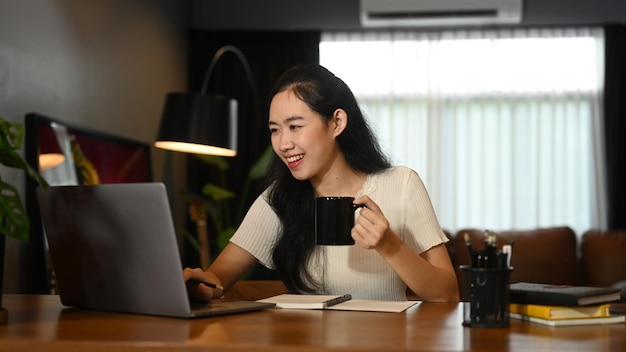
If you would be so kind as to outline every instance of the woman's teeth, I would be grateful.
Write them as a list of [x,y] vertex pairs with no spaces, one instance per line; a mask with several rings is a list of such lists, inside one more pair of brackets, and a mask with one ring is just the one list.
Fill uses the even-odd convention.
[[299,160],[303,158],[303,155],[299,155],[295,156],[289,157],[288,156],[287,161],[291,163],[292,162],[298,161]]

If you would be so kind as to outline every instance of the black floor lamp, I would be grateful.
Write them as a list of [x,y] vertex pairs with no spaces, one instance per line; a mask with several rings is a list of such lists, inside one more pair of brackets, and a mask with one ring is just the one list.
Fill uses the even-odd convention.
[[171,93],[167,95],[157,140],[154,147],[163,149],[196,154],[204,154],[233,157],[237,154],[238,101],[235,99],[219,95],[207,95],[208,85],[216,65],[220,58],[225,54],[230,52],[237,56],[243,67],[252,90],[254,103],[258,104],[258,94],[248,61],[239,49],[231,45],[227,45],[222,47],[216,52],[207,70],[200,93]]
[[[231,45],[220,47],[214,56],[207,70],[200,93],[169,93],[166,98],[157,140],[153,144],[158,148],[187,153],[234,157],[237,153],[238,117],[238,100],[221,95],[208,95],[208,86],[217,63],[224,54],[231,53],[237,56],[243,67],[253,94],[253,103],[258,105],[258,94],[248,61],[239,49]],[[191,218],[197,227],[200,259],[200,265],[204,270],[210,265],[211,259],[206,218],[206,209],[201,201],[196,200],[189,203],[189,211]]]

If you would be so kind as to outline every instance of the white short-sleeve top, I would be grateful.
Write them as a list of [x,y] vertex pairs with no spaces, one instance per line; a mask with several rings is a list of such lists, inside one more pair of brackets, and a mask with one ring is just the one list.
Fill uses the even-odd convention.
[[[411,248],[419,253],[448,240],[441,229],[426,189],[418,174],[410,168],[397,166],[376,174],[370,174],[356,198],[366,194],[378,205],[389,222],[391,229]],[[340,294],[349,293],[356,299],[395,300],[406,300],[406,285],[399,277],[374,250],[365,249],[357,245],[351,246],[317,246],[308,265],[310,272],[324,286],[318,288],[316,294]],[[273,247],[280,234],[281,228],[280,220],[268,203],[266,190],[254,202],[237,231],[231,238],[231,242],[251,253],[263,265],[271,269],[275,268],[272,258]]]

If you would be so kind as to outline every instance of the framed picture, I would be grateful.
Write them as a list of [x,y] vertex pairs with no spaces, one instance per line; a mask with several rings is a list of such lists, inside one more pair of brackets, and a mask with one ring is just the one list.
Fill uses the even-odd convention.
[[[30,113],[25,116],[25,160],[46,179],[50,185],[82,185],[93,184],[149,182],[153,180],[150,145],[143,142],[66,123],[58,119],[35,113]],[[49,294],[53,288],[54,284],[47,256],[47,243],[41,220],[35,192],[37,184],[27,177],[25,191],[25,205],[31,225],[29,243],[22,246],[20,271],[20,293]]]

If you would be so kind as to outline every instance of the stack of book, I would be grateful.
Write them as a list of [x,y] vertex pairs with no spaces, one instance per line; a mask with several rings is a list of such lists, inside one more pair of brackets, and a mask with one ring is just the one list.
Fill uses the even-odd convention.
[[553,285],[521,282],[510,285],[510,306],[509,313],[511,318],[527,321],[534,323],[552,326],[590,325],[599,324],[624,323],[626,319],[623,314],[611,314],[609,308],[611,302],[620,301],[620,290],[613,288],[605,288],[581,286]]

